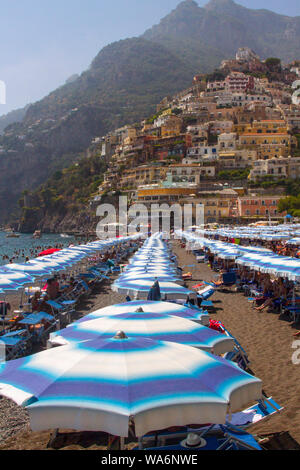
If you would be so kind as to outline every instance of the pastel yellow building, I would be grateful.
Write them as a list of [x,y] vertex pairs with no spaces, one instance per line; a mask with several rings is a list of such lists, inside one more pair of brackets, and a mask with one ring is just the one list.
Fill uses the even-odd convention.
[[253,149],[257,151],[257,158],[262,159],[275,158],[281,156],[286,156],[290,155],[291,151],[291,146],[292,140],[290,135],[286,133],[276,133],[274,134],[270,133],[245,133],[240,135],[239,140],[239,145],[243,148]]
[[251,123],[253,124],[242,122],[238,123],[234,125],[234,132],[238,132],[236,133],[241,134],[288,134],[287,123],[285,120],[280,120],[272,119],[270,120],[256,120]]
[[226,219],[236,217],[237,213],[237,195],[234,197],[226,197],[228,198],[220,197],[216,197],[203,200],[205,221],[214,221],[225,218]]

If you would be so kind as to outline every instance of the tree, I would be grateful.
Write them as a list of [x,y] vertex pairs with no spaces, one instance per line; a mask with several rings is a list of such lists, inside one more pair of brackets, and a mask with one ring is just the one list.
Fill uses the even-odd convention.
[[297,216],[297,213],[300,212],[300,195],[296,196],[289,196],[285,198],[280,199],[279,203],[278,204],[278,210],[280,213],[285,212],[287,212],[294,216]]
[[274,72],[281,72],[281,60],[278,58],[271,57],[267,59],[266,59],[265,63],[269,70],[269,71]]

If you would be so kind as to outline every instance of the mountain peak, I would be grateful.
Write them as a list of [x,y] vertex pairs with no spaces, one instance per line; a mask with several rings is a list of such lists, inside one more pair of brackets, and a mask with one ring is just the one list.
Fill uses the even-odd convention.
[[195,9],[195,8],[199,9],[199,6],[196,1],[192,0],[184,0],[178,4],[175,10],[187,9]]
[[206,9],[212,10],[216,10],[216,9],[220,11],[220,9],[231,9],[237,6],[237,4],[232,0],[210,0],[205,6]]

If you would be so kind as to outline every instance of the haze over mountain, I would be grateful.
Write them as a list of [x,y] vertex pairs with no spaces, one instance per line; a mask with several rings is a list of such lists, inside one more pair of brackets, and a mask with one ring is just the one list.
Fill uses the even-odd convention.
[[232,0],[210,0],[208,4],[201,9],[194,0],[186,0],[179,4],[177,8],[146,32],[143,37],[161,44],[180,55],[184,54],[184,58],[197,67],[199,71],[207,71],[207,68],[217,66],[222,59],[230,57],[234,55],[238,47],[246,46],[251,48],[263,58],[273,56],[278,57],[287,62],[300,57],[300,17],[290,17],[277,14],[267,10],[252,10],[239,5]]
[[23,121],[23,120],[30,105],[28,105],[23,108],[14,110],[2,116],[0,116],[0,135],[2,134],[5,128],[14,123]]
[[238,5],[231,0],[212,0],[202,9],[192,0],[185,0],[159,23],[148,30],[139,38],[133,38],[116,42],[102,49],[93,61],[89,69],[28,108],[23,120],[9,126],[0,140],[0,173],[5,176],[0,186],[0,223],[11,216],[11,211],[16,209],[21,190],[34,188],[46,180],[50,174],[74,161],[87,147],[93,137],[102,135],[124,124],[136,122],[155,110],[155,106],[164,96],[173,94],[189,85],[195,73],[212,71],[222,60],[233,56],[239,47],[248,46],[264,58],[271,56],[279,57],[286,62],[300,58],[300,17],[291,18],[264,10],[251,10]]

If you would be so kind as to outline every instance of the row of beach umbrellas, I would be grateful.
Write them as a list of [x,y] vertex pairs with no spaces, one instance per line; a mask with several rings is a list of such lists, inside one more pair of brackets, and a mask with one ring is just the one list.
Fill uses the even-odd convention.
[[[49,276],[59,271],[64,271],[69,269],[94,253],[104,253],[113,246],[129,241],[130,237],[126,237],[93,242],[83,245],[74,246],[63,249],[50,255],[38,258],[25,263],[12,263],[0,267],[0,293],[2,294],[20,290],[26,285],[31,285],[36,281]],[[138,235],[132,237],[136,239]]]
[[264,248],[253,246],[242,246],[210,239],[204,238],[196,233],[180,232],[180,236],[184,237],[190,245],[188,247],[197,249],[198,247],[207,248],[214,253],[220,258],[234,260],[236,264],[247,266],[251,269],[281,277],[287,278],[292,281],[300,281],[300,259],[276,254],[270,250]]
[[211,230],[197,229],[197,234],[202,236],[221,237],[235,239],[244,239],[262,241],[274,241],[283,242],[289,244],[293,238],[293,244],[300,244],[300,224],[281,224],[283,225],[271,226],[265,226],[253,227],[247,226],[231,227],[233,226],[218,228],[220,229]]
[[[112,305],[91,313],[80,320],[51,335],[49,344],[58,346],[28,357],[0,364],[0,394],[10,398],[28,410],[32,430],[41,430],[59,428],[90,431],[103,431],[116,436],[128,437],[129,427],[133,425],[137,438],[153,430],[195,423],[225,423],[228,412],[236,411],[262,396],[262,384],[260,380],[245,372],[234,363],[216,355],[233,348],[233,338],[210,329],[203,324],[208,317],[199,310],[166,301],[141,298],[116,305]],[[150,284],[156,285],[150,296],[170,294],[168,285],[164,291],[164,283],[175,284],[178,296],[183,286],[179,284],[181,278],[169,246],[162,239],[160,234],[156,234],[147,240],[137,253],[131,258],[129,266],[120,276],[114,287],[124,293],[151,291]],[[140,290],[127,286],[130,281],[140,284]],[[144,280],[150,283],[146,286]]]

